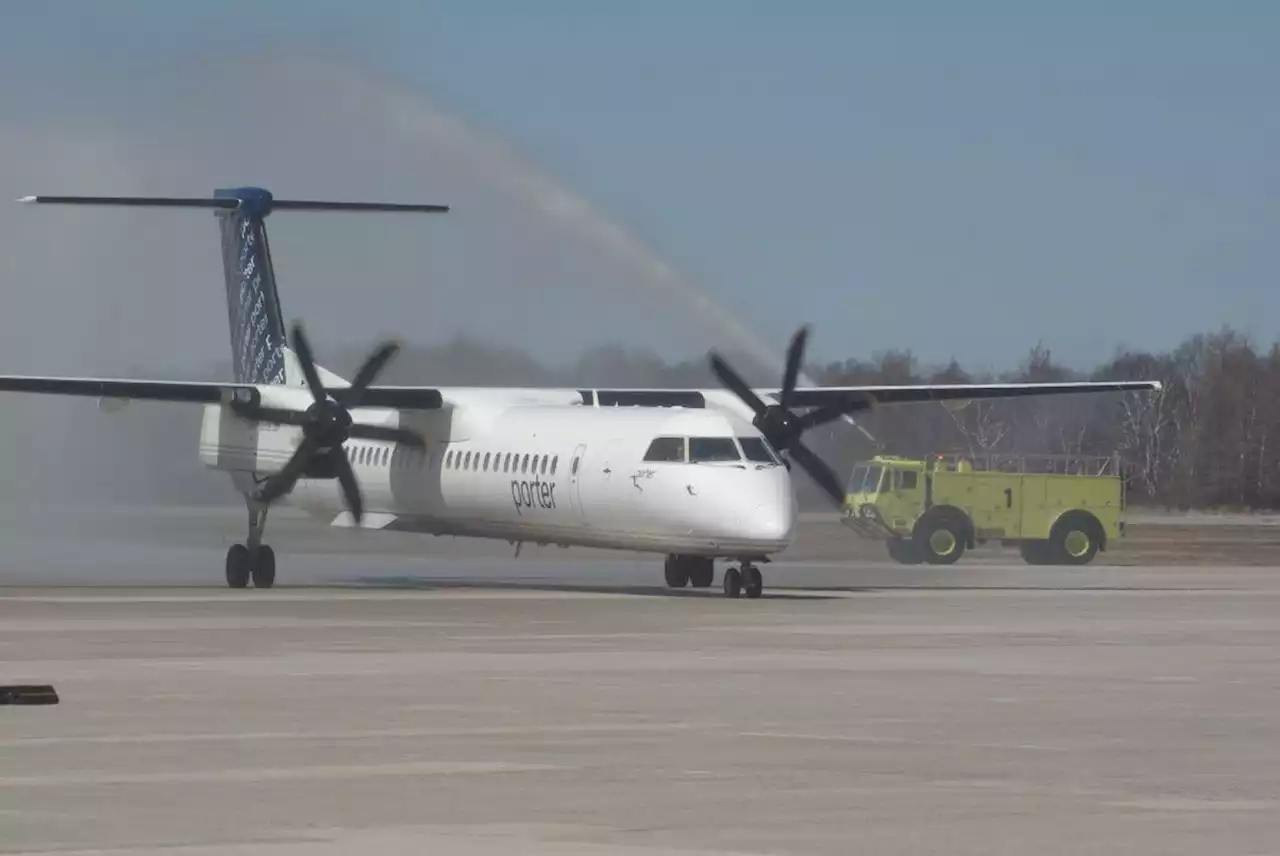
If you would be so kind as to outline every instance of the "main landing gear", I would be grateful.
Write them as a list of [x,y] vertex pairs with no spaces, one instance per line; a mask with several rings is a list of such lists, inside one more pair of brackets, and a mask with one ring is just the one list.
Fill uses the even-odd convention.
[[[709,588],[714,582],[714,561],[711,557],[697,556],[671,555],[665,559],[664,574],[666,584],[672,588],[682,588],[689,585],[695,588]],[[762,573],[748,560],[742,560],[741,569],[731,566],[726,569],[723,580],[723,591],[726,596],[736,598],[744,594],[749,598],[761,597],[763,586]]]
[[226,558],[226,581],[230,588],[246,588],[251,578],[255,588],[272,588],[275,578],[275,556],[271,547],[261,542],[268,509],[249,500],[249,534],[246,544],[237,543],[229,549]]

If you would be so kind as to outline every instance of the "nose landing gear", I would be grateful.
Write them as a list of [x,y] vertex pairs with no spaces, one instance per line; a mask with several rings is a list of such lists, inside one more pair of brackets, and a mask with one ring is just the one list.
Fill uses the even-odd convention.
[[762,595],[763,583],[762,574],[751,562],[743,562],[741,569],[731,566],[725,570],[723,582],[723,590],[726,597],[736,598],[743,594],[750,599],[758,598]]

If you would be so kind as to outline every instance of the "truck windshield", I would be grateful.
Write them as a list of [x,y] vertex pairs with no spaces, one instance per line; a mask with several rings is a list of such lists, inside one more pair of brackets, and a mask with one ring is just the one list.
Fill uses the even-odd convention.
[[848,488],[848,493],[874,493],[878,491],[883,471],[883,467],[860,464],[855,467],[851,476]]

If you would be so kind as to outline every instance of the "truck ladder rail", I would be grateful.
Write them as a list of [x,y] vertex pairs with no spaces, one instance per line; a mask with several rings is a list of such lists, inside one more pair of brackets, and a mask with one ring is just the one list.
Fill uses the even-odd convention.
[[1119,454],[1107,455],[1057,454],[1049,453],[944,453],[932,456],[931,461],[935,468],[957,471],[966,466],[974,471],[989,471],[1024,474],[1086,475],[1101,477],[1121,477],[1123,473],[1123,460]]

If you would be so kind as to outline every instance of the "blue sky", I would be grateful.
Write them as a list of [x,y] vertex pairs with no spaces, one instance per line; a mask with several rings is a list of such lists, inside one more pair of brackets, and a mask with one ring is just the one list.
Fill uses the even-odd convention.
[[[289,54],[364,71],[416,93],[496,139],[609,215],[779,349],[797,323],[815,322],[814,356],[830,360],[904,346],[927,360],[1011,368],[1037,340],[1080,368],[1103,361],[1119,343],[1158,349],[1227,323],[1269,343],[1280,335],[1277,240],[1280,235],[1280,51],[1280,7],[1259,2],[1111,4],[918,3],[578,2],[177,2],[121,0],[108,4],[47,1],[10,5],[0,40],[0,74],[25,83],[0,95],[9,140],[18,146],[31,129],[85,135],[84,127],[143,128],[145,146],[192,125],[202,73],[213,57]],[[441,327],[408,327],[407,315],[446,305],[455,329],[491,312],[493,295],[469,305],[457,294],[418,304],[411,291],[388,286],[386,299],[368,310],[293,304],[328,331],[360,342],[391,329],[410,339],[443,335]],[[518,230],[529,246],[506,261],[468,267],[462,256],[434,270],[446,282],[475,277],[510,280],[533,265],[539,278],[610,278],[610,267],[578,268],[567,242],[547,262],[534,227],[494,220],[466,226],[473,259]],[[659,314],[639,324],[587,310],[550,334],[475,322],[480,333],[569,343],[568,330],[590,329],[575,346],[619,336],[686,357],[706,348],[696,331],[669,337]],[[10,153],[12,181],[43,180],[42,191],[57,175],[51,166]],[[238,138],[262,130],[227,112],[204,117]],[[281,229],[299,251],[321,252],[326,243]],[[371,191],[383,196],[396,187],[389,171]],[[137,361],[143,352],[122,342],[118,359]],[[225,334],[219,317],[203,348]],[[30,258],[18,270],[28,277],[40,268]],[[469,196],[446,199],[465,212]],[[389,281],[414,261],[379,275]],[[150,293],[119,298],[163,301]],[[299,196],[322,193],[294,184]]]

